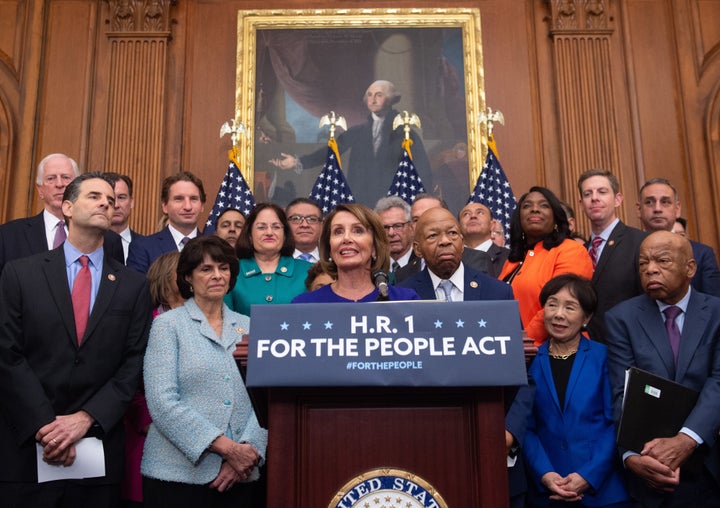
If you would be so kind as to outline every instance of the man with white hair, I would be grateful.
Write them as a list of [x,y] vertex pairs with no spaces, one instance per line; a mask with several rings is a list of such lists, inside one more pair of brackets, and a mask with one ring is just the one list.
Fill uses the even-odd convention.
[[[343,161],[343,168],[347,174],[347,180],[354,197],[357,202],[370,206],[388,192],[402,155],[402,143],[404,136],[402,125],[393,131],[392,124],[399,112],[392,107],[402,99],[392,82],[385,80],[377,80],[370,85],[366,91],[363,100],[370,113],[365,123],[353,126],[336,137],[340,154],[352,149],[348,159]],[[293,169],[297,172],[324,164],[328,150],[324,147],[312,153],[299,157],[284,153],[269,162],[284,170]],[[432,189],[430,165],[420,137],[411,132],[413,162],[426,189]]]
[[[55,153],[43,158],[37,166],[36,187],[39,196],[44,205],[43,211],[34,216],[11,221],[0,226],[0,273],[6,263],[12,260],[36,254],[59,247],[67,237],[67,227],[62,212],[63,193],[68,184],[81,173],[76,162],[65,154]],[[105,232],[104,247],[105,253],[122,263],[124,259],[121,237],[111,231]]]

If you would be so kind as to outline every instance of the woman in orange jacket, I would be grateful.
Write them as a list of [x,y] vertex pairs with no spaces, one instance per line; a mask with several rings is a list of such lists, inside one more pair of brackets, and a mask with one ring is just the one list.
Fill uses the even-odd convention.
[[521,197],[511,219],[510,234],[510,253],[499,278],[512,286],[515,297],[518,300],[522,324],[528,336],[533,339],[536,346],[540,345],[548,338],[543,319],[543,312],[539,298],[540,292],[545,283],[557,275],[565,273],[573,273],[591,279],[593,272],[592,263],[586,248],[570,238],[567,218],[558,198],[547,188],[535,186]]

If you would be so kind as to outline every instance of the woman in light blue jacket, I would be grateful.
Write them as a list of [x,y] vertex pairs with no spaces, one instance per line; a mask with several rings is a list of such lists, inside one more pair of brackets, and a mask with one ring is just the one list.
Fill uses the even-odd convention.
[[238,272],[238,263],[232,248],[219,237],[209,236],[192,239],[182,251],[178,264],[177,281],[182,296],[189,298],[183,306],[160,315],[153,323],[145,359],[144,374],[146,398],[153,421],[146,440],[141,468],[145,506],[202,507],[232,506],[238,508],[253,506],[252,482],[258,479],[266,448],[267,432],[259,426],[246,390],[232,354],[237,344],[249,330],[249,317],[231,311],[223,302],[224,295],[233,288]]

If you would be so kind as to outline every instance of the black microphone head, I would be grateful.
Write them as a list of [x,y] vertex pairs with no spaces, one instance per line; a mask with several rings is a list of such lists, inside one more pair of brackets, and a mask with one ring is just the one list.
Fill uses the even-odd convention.
[[376,286],[383,283],[388,284],[388,275],[384,272],[381,270],[377,270],[373,272],[372,277],[373,282]]

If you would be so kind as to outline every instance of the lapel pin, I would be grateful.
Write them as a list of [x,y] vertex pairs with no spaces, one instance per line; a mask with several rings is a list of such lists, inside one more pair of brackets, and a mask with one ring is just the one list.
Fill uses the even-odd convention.
[[237,329],[236,327],[236,332],[240,334],[244,334],[245,332],[244,328],[240,327],[238,327]]
[[287,271],[287,267],[281,267],[280,271],[283,273],[286,273]]
[[472,281],[471,280],[470,285],[472,288],[476,288],[478,287],[478,283],[476,281]]
[[609,242],[608,240],[608,245],[611,246],[613,246],[615,242],[613,241],[615,240],[610,240]]
[[116,279],[116,278],[114,274],[108,274],[108,280],[112,281],[113,283]]

